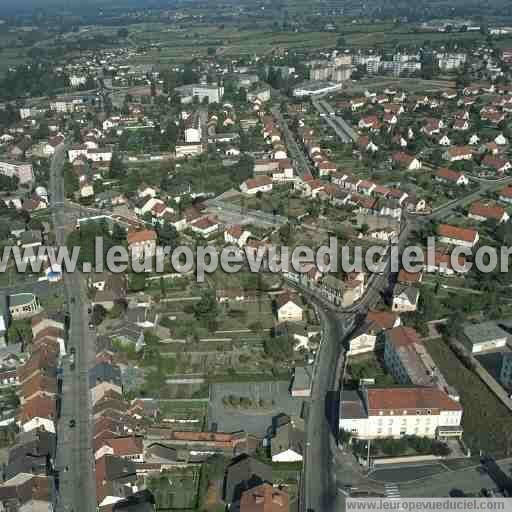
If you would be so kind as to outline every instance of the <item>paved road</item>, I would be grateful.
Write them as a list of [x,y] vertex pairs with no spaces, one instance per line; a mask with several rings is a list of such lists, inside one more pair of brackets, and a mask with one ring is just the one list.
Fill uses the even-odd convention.
[[285,137],[286,145],[291,157],[296,161],[297,165],[296,170],[301,178],[308,174],[313,174],[312,167],[308,159],[298,144],[294,136],[291,132],[286,121],[277,107],[273,107],[272,113],[279,124]]
[[[56,466],[60,476],[60,493],[57,507],[57,511],[92,512],[96,509],[96,500],[92,443],[91,407],[88,380],[88,371],[94,359],[95,342],[88,328],[88,309],[85,284],[81,275],[76,272],[71,274],[64,274],[64,291],[70,315],[70,325],[68,339],[68,351],[75,350],[75,369],[71,369],[69,358],[64,361],[61,417],[57,429],[58,437]],[[67,149],[61,144],[52,160],[50,179],[51,198],[54,207],[53,220],[57,243],[61,246],[65,245],[67,219],[64,206],[63,167]],[[70,423],[71,419],[76,422],[73,428]]]
[[225,222],[230,223],[239,223],[243,224],[248,222],[265,227],[278,227],[287,223],[289,218],[283,216],[266,213],[258,210],[244,209],[240,206],[217,199],[213,198],[206,201],[208,208],[215,212],[219,218]]
[[489,192],[500,190],[512,182],[512,177],[508,177],[500,180],[487,182],[478,181],[480,188],[474,192],[466,195],[460,198],[445,204],[434,210],[427,218],[434,220],[441,220],[446,217],[446,215],[455,209],[469,204],[475,201],[485,194]]
[[356,142],[359,137],[358,135],[343,118],[333,114],[335,111],[331,105],[325,100],[316,99],[312,101],[314,107],[319,114],[334,131],[342,143],[349,143]]
[[337,492],[334,462],[334,455],[336,443],[335,439],[337,419],[336,403],[335,398],[338,388],[336,380],[336,375],[339,361],[343,364],[344,351],[343,346],[343,339],[348,333],[354,319],[351,316],[344,318],[327,309],[318,308],[322,329],[322,344],[315,365],[315,371],[311,398],[307,421],[307,440],[304,465],[303,484],[303,505],[302,510],[320,512],[330,512],[344,509],[344,495]]

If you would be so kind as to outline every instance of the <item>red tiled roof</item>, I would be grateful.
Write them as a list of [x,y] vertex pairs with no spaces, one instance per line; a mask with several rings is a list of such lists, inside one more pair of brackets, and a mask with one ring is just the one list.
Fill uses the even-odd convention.
[[20,416],[21,423],[25,423],[36,417],[51,419],[56,419],[56,399],[44,396],[37,396],[25,402],[21,407]]
[[490,155],[486,155],[482,161],[482,166],[492,168],[496,170],[503,169],[501,168],[505,167],[508,162],[508,161],[503,159],[494,157]]
[[474,242],[478,233],[476,230],[465,228],[458,227],[445,224],[438,225],[437,231],[438,235],[444,237],[467,242]]
[[155,231],[148,229],[137,231],[130,231],[127,236],[128,244],[131,245],[135,243],[150,241],[156,241],[157,235]]
[[501,220],[505,212],[504,208],[497,206],[486,205],[485,203],[477,202],[472,204],[468,214],[486,218],[491,219]]
[[116,437],[104,440],[102,445],[107,445],[111,447],[115,455],[120,456],[125,456],[143,454],[143,436],[126,436],[124,437]]
[[415,158],[415,157],[406,153],[402,152],[397,152],[392,155],[392,160],[395,162],[405,165],[410,165],[410,164]]
[[389,339],[395,347],[399,347],[408,346],[420,342],[419,336],[416,330],[410,327],[399,326],[394,328],[389,331]]
[[245,491],[242,493],[239,508],[240,512],[289,512],[289,495],[284,491],[272,486],[271,484],[265,483]]
[[499,192],[499,195],[506,198],[511,198],[512,200],[512,186],[507,186]]
[[421,272],[408,272],[404,269],[401,269],[398,276],[398,282],[406,284],[419,282],[421,278]]
[[414,387],[406,388],[403,387],[399,388],[368,388],[368,407],[370,411],[384,411],[395,410],[397,411],[436,410],[462,411],[462,407],[459,403],[451,399],[442,390],[432,387]]
[[375,311],[369,310],[367,317],[369,321],[374,323],[378,325],[382,329],[392,329],[398,317],[398,315],[392,312],[388,311]]
[[34,395],[39,392],[56,395],[58,390],[57,389],[57,383],[56,379],[38,373],[31,378],[24,382],[21,388],[21,396],[26,399]]
[[460,172],[444,167],[441,167],[443,168],[438,169],[435,175],[439,178],[449,181],[456,182],[460,177],[464,176],[464,174]]
[[448,153],[451,157],[468,155],[469,154],[473,155],[473,150],[471,147],[467,146],[457,146],[448,149]]
[[245,184],[246,184],[248,190],[268,185],[272,183],[272,179],[269,177],[265,176],[262,176],[246,180]]

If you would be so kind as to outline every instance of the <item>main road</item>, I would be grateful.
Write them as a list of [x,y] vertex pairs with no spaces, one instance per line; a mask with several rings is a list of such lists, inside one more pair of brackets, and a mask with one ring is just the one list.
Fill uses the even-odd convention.
[[[70,318],[67,346],[68,353],[74,352],[74,356],[68,355],[63,362],[63,382],[61,398],[61,412],[57,428],[57,448],[56,467],[59,472],[59,492],[56,510],[60,512],[94,512],[96,508],[96,499],[94,469],[94,457],[92,447],[92,408],[90,399],[88,374],[95,357],[95,340],[88,327],[88,305],[85,282],[80,273],[77,271],[63,274],[66,301]],[[50,173],[50,196],[53,209],[53,221],[57,246],[65,247],[67,227],[65,207],[63,168],[66,156],[66,146],[61,144],[52,159]],[[74,357],[74,365],[71,364],[71,357]]]

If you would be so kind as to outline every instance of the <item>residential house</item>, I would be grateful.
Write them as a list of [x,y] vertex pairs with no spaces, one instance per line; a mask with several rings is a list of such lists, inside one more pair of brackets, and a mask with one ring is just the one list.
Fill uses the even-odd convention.
[[465,186],[469,185],[469,180],[465,174],[445,167],[442,167],[436,171],[435,176],[435,180],[442,183],[450,184],[460,186]]
[[239,225],[233,225],[227,228],[224,232],[224,239],[227,244],[236,245],[242,249],[246,244],[251,235],[250,231],[243,229],[243,227]]
[[53,476],[34,475],[29,472],[22,472],[5,481],[0,486],[0,509],[7,511],[15,510],[18,512],[29,512],[50,511],[54,510],[55,504],[57,497],[57,492]]
[[207,238],[214,234],[218,232],[220,227],[218,221],[214,218],[207,216],[205,216],[191,223],[190,227],[193,232],[204,238]]
[[507,186],[499,192],[499,200],[508,204],[512,204],[512,186]]
[[144,463],[144,449],[143,442],[144,438],[142,436],[130,435],[131,436],[126,436],[106,438],[99,440],[96,444],[94,456],[96,460],[101,458],[105,455],[112,455],[137,463]]
[[485,155],[481,163],[482,167],[489,168],[500,174],[502,174],[512,168],[512,164],[507,160],[500,158],[494,157],[490,155]]
[[263,484],[245,491],[242,494],[238,510],[241,512],[289,512],[290,508],[289,501],[289,494],[283,489],[275,487],[268,483],[263,483]]
[[276,297],[276,304],[277,318],[279,322],[302,321],[303,317],[303,309],[298,300],[298,296],[290,294],[285,292],[286,293],[281,294]]
[[421,161],[412,155],[402,152],[397,152],[392,155],[392,163],[397,166],[403,168],[407,170],[416,170],[421,169],[422,165]]
[[458,227],[445,224],[440,224],[437,229],[437,234],[441,243],[472,248],[478,243],[479,237],[478,231],[471,229]]
[[152,258],[156,253],[157,237],[156,231],[149,229],[144,229],[139,231],[129,231],[127,236],[128,246],[132,259]]
[[383,311],[369,310],[366,321],[359,330],[357,330],[349,341],[349,346],[348,355],[356,355],[374,351],[377,345],[379,338],[386,330],[391,329],[400,325],[400,318],[398,314],[390,311]]
[[492,205],[485,204],[481,202],[476,202],[471,205],[468,214],[468,218],[481,222],[493,220],[500,224],[508,221],[510,217],[503,207]]
[[272,482],[272,471],[271,467],[250,456],[242,455],[230,464],[226,470],[224,488],[224,501],[229,505],[238,504],[244,492],[255,488],[263,484]]
[[419,298],[419,289],[408,285],[396,284],[393,290],[392,303],[392,310],[399,313],[404,312],[411,312],[416,311]]
[[443,154],[443,158],[451,162],[465,160],[471,160],[473,157],[473,149],[469,146],[455,146],[450,148]]
[[303,460],[305,442],[304,421],[298,418],[294,419],[289,418],[286,423],[277,425],[270,441],[271,447],[271,454],[272,462],[299,462]]
[[255,178],[249,179],[242,183],[240,188],[243,193],[250,195],[254,195],[259,192],[264,193],[272,191],[272,179],[268,177],[264,176],[260,176]]

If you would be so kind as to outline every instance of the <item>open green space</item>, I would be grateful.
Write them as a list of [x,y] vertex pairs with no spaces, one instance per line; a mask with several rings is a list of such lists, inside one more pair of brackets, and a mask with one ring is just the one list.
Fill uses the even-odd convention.
[[462,423],[464,430],[464,440],[474,453],[479,453],[480,450],[498,456],[510,455],[512,437],[510,427],[512,416],[511,412],[502,404],[473,371],[465,367],[448,345],[444,339],[437,339],[426,342],[427,348],[435,363],[439,367],[449,384],[455,387],[459,393],[464,410]]
[[190,509],[195,510],[198,502],[198,495],[200,480],[200,466],[189,466],[185,468],[177,468],[172,470],[167,470],[157,477],[150,477],[147,482],[147,486],[152,492],[155,497],[156,510],[171,510]]

